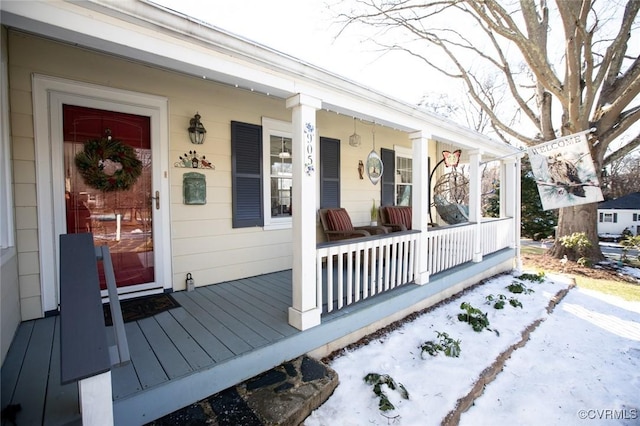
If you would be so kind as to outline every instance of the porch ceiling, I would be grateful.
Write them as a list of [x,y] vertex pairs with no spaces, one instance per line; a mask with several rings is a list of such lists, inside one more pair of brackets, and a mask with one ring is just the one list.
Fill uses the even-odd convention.
[[98,0],[79,2],[29,2],[6,0],[2,4],[1,16],[2,24],[27,32],[103,52],[130,60],[141,61],[150,65],[283,99],[288,98],[298,93],[304,93],[322,100],[323,109],[369,121],[409,133],[421,131],[431,138],[442,142],[451,141],[468,149],[481,149],[489,155],[502,155],[515,149],[414,106],[400,101],[286,54],[243,38],[145,0],[126,2],[115,0]]

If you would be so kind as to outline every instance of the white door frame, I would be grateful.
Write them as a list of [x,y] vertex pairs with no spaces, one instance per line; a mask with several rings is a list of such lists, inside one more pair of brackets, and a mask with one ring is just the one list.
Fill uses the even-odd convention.
[[[64,205],[64,183],[62,105],[67,104],[139,115],[150,117],[151,125],[152,166],[152,192],[160,191],[160,209],[154,210],[153,229],[155,277],[155,285],[142,288],[135,286],[139,294],[148,294],[172,288],[168,166],[169,162],[168,121],[168,100],[163,97],[105,87],[69,80],[34,74],[32,78],[34,117],[39,246],[40,278],[43,313],[59,309],[59,260],[58,255],[59,235],[66,232]],[[128,292],[125,286],[121,291]]]

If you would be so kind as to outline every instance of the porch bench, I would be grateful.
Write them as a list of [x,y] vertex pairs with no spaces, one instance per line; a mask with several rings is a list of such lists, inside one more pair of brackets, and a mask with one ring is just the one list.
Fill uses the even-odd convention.
[[[121,309],[118,301],[110,256],[107,247],[94,247],[92,233],[60,235],[60,324],[61,384],[78,383],[80,411],[84,425],[102,425],[113,424],[113,411],[111,377],[111,365],[120,362],[129,362],[128,346],[124,334],[118,336],[119,328],[124,332]],[[116,306],[111,305],[118,346],[117,361],[113,362],[115,353],[110,353],[101,297],[97,264],[97,259],[102,259],[108,284],[112,284],[110,291],[110,300],[113,301],[113,292],[115,291]]]

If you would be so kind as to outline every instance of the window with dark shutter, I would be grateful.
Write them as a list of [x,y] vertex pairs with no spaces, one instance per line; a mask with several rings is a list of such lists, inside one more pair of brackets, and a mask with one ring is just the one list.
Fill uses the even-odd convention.
[[231,126],[232,179],[232,224],[234,228],[260,226],[264,225],[263,206],[262,173],[262,126],[232,121]]
[[320,208],[336,208],[340,207],[340,140],[336,139],[321,137],[320,140]]
[[395,152],[392,150],[381,148],[380,154],[383,165],[383,175],[381,179],[381,205],[385,206],[388,205],[394,205],[395,203]]

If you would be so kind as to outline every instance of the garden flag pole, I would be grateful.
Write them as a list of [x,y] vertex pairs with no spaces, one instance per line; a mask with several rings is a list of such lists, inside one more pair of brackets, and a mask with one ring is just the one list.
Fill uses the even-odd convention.
[[527,149],[532,169],[538,188],[543,210],[548,210],[603,201],[603,197],[589,148],[586,135],[592,131],[588,130],[559,138]]

